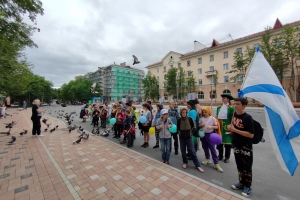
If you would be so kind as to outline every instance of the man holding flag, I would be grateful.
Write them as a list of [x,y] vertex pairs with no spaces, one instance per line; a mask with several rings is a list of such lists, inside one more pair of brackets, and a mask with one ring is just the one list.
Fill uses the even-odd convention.
[[246,197],[249,197],[252,191],[251,189],[252,179],[253,150],[252,145],[252,139],[254,135],[254,130],[253,121],[252,117],[248,114],[244,112],[244,110],[248,103],[247,99],[241,98],[236,98],[234,101],[235,112],[232,120],[232,124],[228,125],[228,130],[232,135],[232,142],[234,150],[235,159],[238,171],[239,183],[231,186],[232,188],[236,190],[238,189],[243,190],[242,195]]
[[261,102],[264,106],[267,128],[274,153],[282,169],[293,176],[299,164],[300,160],[300,120],[292,104],[290,99],[283,88],[272,68],[257,47],[256,52],[247,71],[245,79],[239,93],[239,97],[249,97]]

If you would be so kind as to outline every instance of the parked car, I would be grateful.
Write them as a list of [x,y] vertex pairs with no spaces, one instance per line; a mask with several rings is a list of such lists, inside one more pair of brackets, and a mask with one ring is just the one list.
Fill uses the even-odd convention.
[[62,108],[63,107],[66,107],[66,103],[61,103]]

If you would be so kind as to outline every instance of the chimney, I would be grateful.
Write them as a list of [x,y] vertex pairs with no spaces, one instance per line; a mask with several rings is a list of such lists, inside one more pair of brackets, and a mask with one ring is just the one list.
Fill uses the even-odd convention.
[[194,52],[201,50],[207,47],[204,46],[204,45],[199,42],[195,40],[194,43]]

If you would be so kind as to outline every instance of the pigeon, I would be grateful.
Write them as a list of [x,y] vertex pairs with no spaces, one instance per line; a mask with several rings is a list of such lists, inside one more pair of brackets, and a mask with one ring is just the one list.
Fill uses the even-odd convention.
[[23,132],[18,133],[22,136],[25,134],[27,134],[27,130],[24,130],[23,128]]
[[12,144],[16,141],[16,137],[14,136],[12,136],[11,141],[8,142],[8,144]]
[[55,127],[49,131],[52,133],[54,130],[55,132]]
[[132,55],[134,59],[133,65],[138,64],[141,62],[137,60],[139,59],[134,55]]
[[47,126],[48,129],[51,124],[50,122],[50,124],[46,124]]
[[82,138],[81,136],[77,141],[73,142],[73,145],[78,144],[81,142]]
[[71,127],[69,130],[69,133],[71,133],[72,129]]
[[58,126],[57,124],[56,128],[60,127]]
[[46,128],[44,130],[46,133],[48,129]]
[[100,92],[96,91],[96,83],[92,83],[94,84],[91,86],[90,92],[93,93],[98,93]]

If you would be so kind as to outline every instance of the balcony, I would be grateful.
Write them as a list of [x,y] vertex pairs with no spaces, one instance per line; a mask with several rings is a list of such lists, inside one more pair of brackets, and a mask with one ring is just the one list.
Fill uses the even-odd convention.
[[212,71],[208,71],[204,73],[206,73],[206,77],[208,77],[213,76],[217,74],[216,70]]

